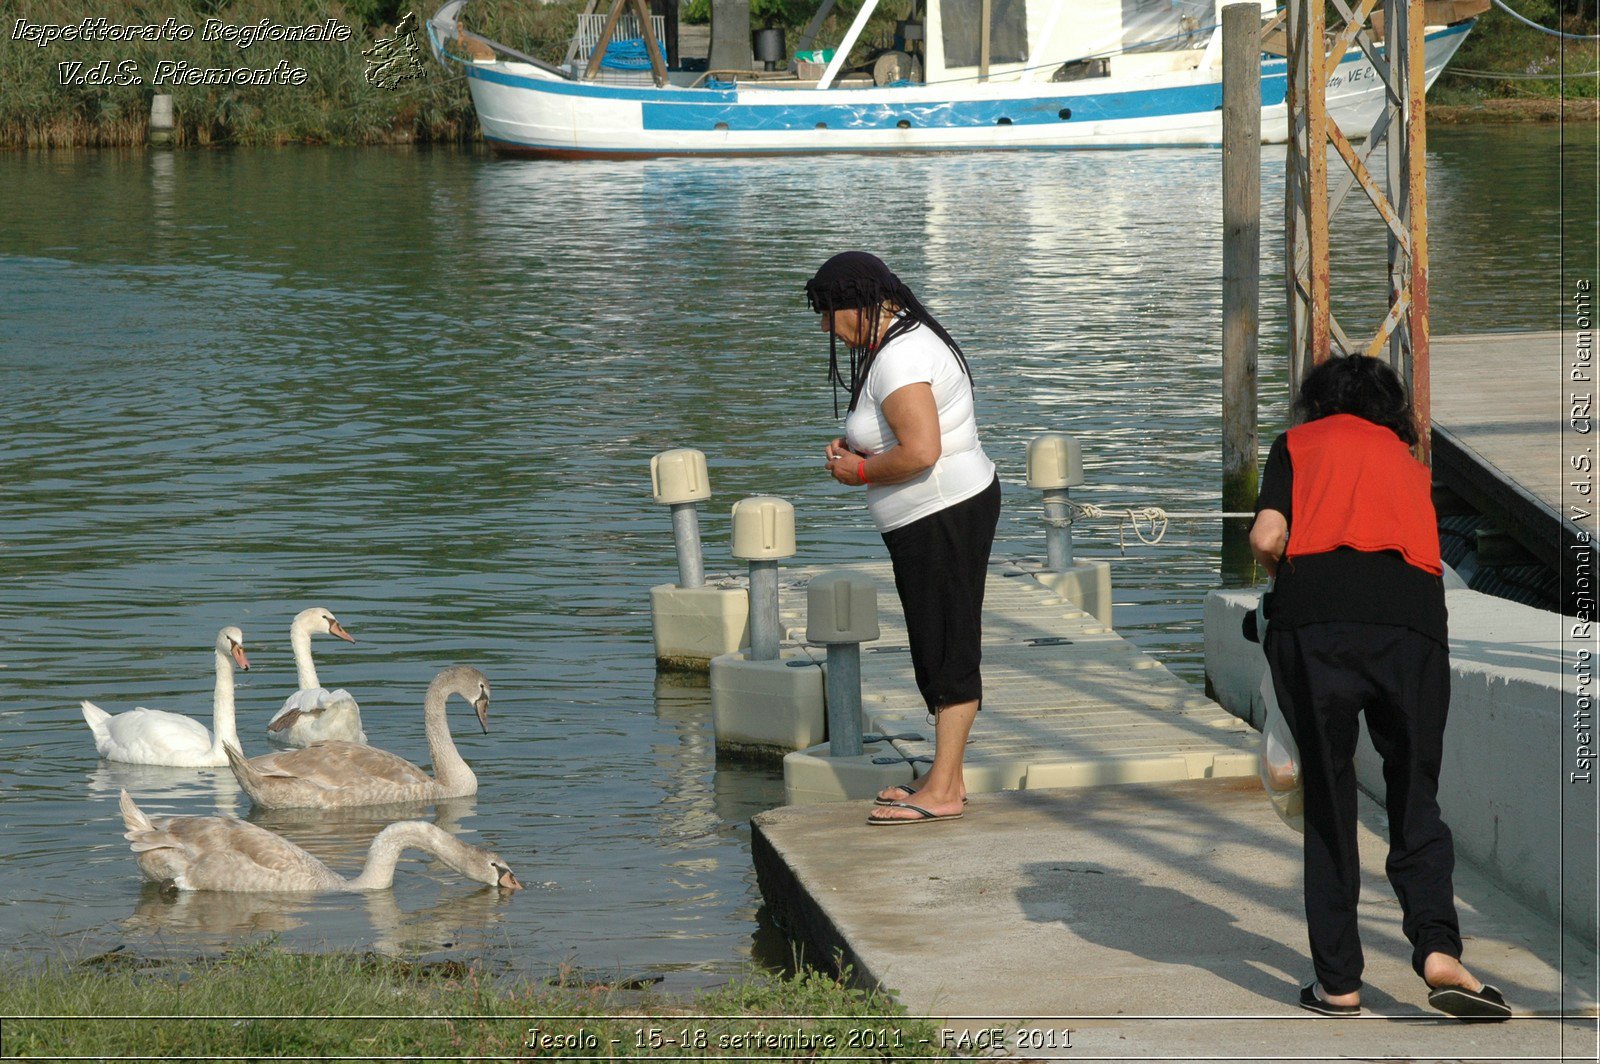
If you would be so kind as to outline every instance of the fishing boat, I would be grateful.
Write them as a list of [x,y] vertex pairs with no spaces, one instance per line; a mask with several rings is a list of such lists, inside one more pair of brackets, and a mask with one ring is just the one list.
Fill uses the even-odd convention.
[[[863,69],[846,65],[878,0],[866,0],[832,53],[810,49],[834,2],[825,0],[800,40],[796,58],[774,71],[695,69],[687,62],[668,65],[660,17],[650,18],[642,0],[616,0],[609,15],[587,14],[563,64],[546,62],[474,33],[463,25],[462,10],[470,0],[450,0],[426,24],[438,61],[464,72],[485,139],[500,152],[566,158],[898,151],[1216,146],[1221,142],[1221,0],[916,0],[892,42]],[[1328,109],[1344,130],[1367,130],[1382,112],[1384,86],[1365,50],[1353,47],[1336,62],[1327,93]],[[1281,15],[1262,0],[1264,29],[1261,77],[1263,140],[1281,143],[1287,135]],[[1465,39],[1486,0],[1448,0],[1426,6],[1449,20],[1426,29],[1426,72],[1430,86]]]

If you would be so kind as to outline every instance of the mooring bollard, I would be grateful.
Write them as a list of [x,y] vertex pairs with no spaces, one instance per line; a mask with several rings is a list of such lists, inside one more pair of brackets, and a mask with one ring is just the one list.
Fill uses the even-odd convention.
[[175,125],[172,95],[158,94],[152,98],[147,134],[147,142],[154,146],[170,146],[173,142]]
[[796,554],[794,511],[792,504],[779,497],[758,496],[739,500],[732,509],[733,537],[732,555],[749,563],[749,600],[750,660],[768,661],[778,658],[781,631],[778,591],[778,561]]
[[678,588],[695,588],[705,585],[704,570],[696,504],[711,498],[706,459],[702,452],[687,447],[661,452],[651,459],[651,474],[654,500],[659,504],[670,505],[679,573]]
[[826,645],[826,707],[831,758],[862,756],[860,643],[879,639],[875,584],[870,578],[844,571],[819,575],[809,583],[807,593],[808,617],[807,642]]
[[1065,573],[1075,565],[1073,549],[1069,503],[1069,487],[1084,484],[1080,446],[1075,438],[1064,434],[1048,433],[1031,440],[1027,450],[1027,482],[1029,487],[1042,490],[1045,517],[1048,564],[1053,571]]

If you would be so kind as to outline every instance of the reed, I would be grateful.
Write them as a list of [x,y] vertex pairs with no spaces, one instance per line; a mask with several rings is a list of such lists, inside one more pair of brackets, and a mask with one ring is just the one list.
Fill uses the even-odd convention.
[[[195,30],[192,39],[151,42],[58,41],[45,48],[9,38],[0,53],[0,146],[19,148],[130,145],[144,142],[151,96],[164,92],[174,97],[176,144],[358,144],[464,140],[475,134],[476,124],[467,92],[458,75],[441,68],[424,49],[424,77],[389,90],[367,82],[365,50],[392,28],[368,25],[340,3],[321,0],[107,0],[91,10],[114,23],[152,25],[170,18]],[[201,31],[208,16],[233,24],[302,25],[335,18],[353,30],[349,41],[288,42],[258,41],[245,50],[226,40],[203,40]],[[281,61],[306,71],[300,85],[154,85],[158,61],[186,62],[198,68],[272,68]],[[37,24],[77,24],[89,9],[75,0],[0,0],[0,24],[9,36],[18,17]],[[143,84],[63,84],[61,62],[81,63],[83,70],[134,63]]]

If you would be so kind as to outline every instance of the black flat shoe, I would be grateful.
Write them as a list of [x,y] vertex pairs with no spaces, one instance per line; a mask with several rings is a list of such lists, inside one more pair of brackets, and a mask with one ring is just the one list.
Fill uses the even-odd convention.
[[1447,986],[1432,989],[1428,997],[1429,1004],[1443,1012],[1467,1022],[1502,1022],[1510,1018],[1513,1013],[1497,988],[1484,983],[1480,990],[1474,991],[1458,986]]
[[1330,1003],[1324,1000],[1316,993],[1317,983],[1314,981],[1302,987],[1298,1003],[1300,1007],[1325,1016],[1337,1018],[1353,1018],[1362,1016],[1361,1005],[1339,1005]]

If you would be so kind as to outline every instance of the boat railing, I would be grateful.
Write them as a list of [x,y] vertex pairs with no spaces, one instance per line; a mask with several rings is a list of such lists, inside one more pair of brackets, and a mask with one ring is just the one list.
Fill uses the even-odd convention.
[[[575,63],[587,64],[599,42],[608,16],[602,13],[590,13],[580,15],[566,54],[565,65],[570,68]],[[642,35],[638,17],[628,12],[620,17],[612,35],[614,40],[639,39]],[[665,17],[655,14],[650,18],[656,42],[665,42]]]

